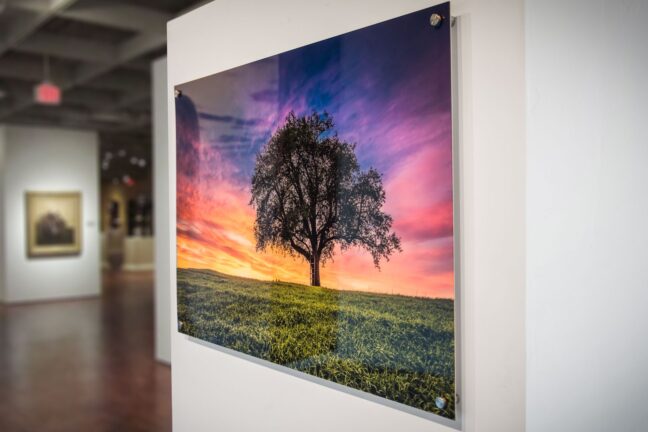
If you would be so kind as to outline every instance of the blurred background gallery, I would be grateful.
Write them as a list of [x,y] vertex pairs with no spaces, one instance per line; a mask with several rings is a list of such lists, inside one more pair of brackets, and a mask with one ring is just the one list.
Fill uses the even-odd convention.
[[153,171],[167,172],[165,166],[155,166],[155,147],[166,147],[166,22],[206,2],[189,0],[0,0],[0,431],[163,431],[171,429],[168,299],[155,294],[154,245],[157,219],[167,217],[156,205]]

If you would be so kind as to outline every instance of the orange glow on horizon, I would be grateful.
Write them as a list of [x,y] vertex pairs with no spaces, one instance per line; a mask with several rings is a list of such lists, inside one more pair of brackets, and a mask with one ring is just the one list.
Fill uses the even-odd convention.
[[[203,189],[191,187],[191,182],[186,179],[178,184],[178,197],[182,196],[182,203],[178,209],[177,240],[177,267],[209,269],[230,275],[268,281],[277,280],[309,285],[309,264],[299,256],[285,255],[276,251],[257,251],[253,228],[256,211],[249,205],[249,190],[243,190],[224,180],[218,181],[218,194],[203,196]],[[434,270],[435,262],[452,260],[452,235],[432,241],[420,242],[402,238],[403,253],[394,253],[389,262],[382,261],[380,270],[375,268],[369,253],[357,247],[343,253],[337,248],[332,262],[321,265],[321,285],[329,288],[423,297],[454,298],[454,275],[452,271]],[[451,208],[440,206],[436,220],[452,220]],[[395,221],[395,229],[398,233],[399,223]],[[408,225],[402,225],[404,230],[408,229]],[[421,271],[428,267],[432,271]]]

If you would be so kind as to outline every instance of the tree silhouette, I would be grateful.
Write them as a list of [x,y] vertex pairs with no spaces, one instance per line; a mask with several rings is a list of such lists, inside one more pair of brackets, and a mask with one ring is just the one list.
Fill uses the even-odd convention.
[[250,203],[256,209],[255,232],[257,250],[275,248],[293,256],[300,255],[310,263],[311,286],[320,286],[320,264],[332,258],[335,244],[339,244],[342,250],[355,246],[364,248],[371,253],[374,265],[379,269],[381,258],[389,260],[389,256],[397,250],[401,251],[400,240],[391,230],[393,219],[381,210],[386,198],[380,174],[373,168],[361,172],[355,153],[355,145],[341,141],[334,130],[333,119],[326,113],[297,117],[292,111],[261,152],[257,155],[252,184],[252,197]]

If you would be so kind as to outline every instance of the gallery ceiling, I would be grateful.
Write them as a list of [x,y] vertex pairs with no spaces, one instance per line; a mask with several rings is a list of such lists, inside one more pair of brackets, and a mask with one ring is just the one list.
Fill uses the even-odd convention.
[[[194,0],[0,0],[0,123],[67,127],[97,130],[104,133],[139,134],[150,135],[150,62],[166,53],[166,22],[206,2]],[[62,89],[62,104],[55,106],[36,104],[34,97],[34,86],[45,80],[49,68],[49,80]]]

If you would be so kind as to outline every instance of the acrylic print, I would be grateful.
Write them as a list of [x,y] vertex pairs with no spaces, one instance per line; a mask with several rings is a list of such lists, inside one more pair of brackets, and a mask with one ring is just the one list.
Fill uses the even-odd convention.
[[[177,281],[179,330],[183,333],[270,363],[279,369],[378,401],[407,410],[455,419],[455,315],[450,28],[448,4],[444,4],[176,86],[177,192]],[[438,27],[431,25],[432,13],[445,17]]]

